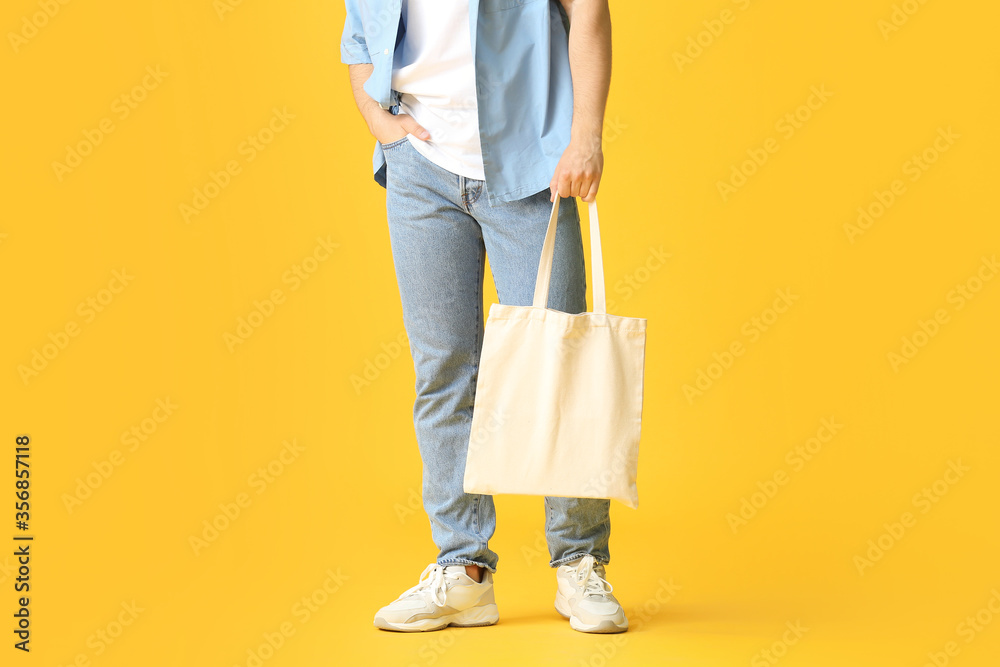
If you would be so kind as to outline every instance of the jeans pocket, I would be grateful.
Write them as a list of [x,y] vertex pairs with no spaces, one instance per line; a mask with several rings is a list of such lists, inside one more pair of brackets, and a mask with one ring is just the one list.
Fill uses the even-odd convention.
[[402,138],[386,144],[382,144],[383,151],[391,150],[401,145],[405,142],[409,142],[409,133]]

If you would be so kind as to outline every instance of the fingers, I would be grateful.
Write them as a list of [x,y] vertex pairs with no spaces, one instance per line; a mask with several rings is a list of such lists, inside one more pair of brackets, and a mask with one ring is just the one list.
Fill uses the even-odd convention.
[[400,120],[402,127],[415,136],[423,140],[430,140],[430,133],[418,123],[408,114],[398,114],[397,116]]
[[596,196],[600,179],[599,175],[592,176],[584,174],[573,177],[568,170],[557,170],[550,184],[550,189],[553,193],[549,200],[554,202],[555,192],[561,197],[582,197],[585,202],[593,201]]
[[577,195],[574,192],[575,184],[568,170],[558,168],[554,176],[553,180],[555,184],[555,190],[558,195],[564,198]]
[[549,185],[551,193],[550,198],[550,202],[554,202],[556,197],[567,197],[568,185],[565,173],[558,166]]

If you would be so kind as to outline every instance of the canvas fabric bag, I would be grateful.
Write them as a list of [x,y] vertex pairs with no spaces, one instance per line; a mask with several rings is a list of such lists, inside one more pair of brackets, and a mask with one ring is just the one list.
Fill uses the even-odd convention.
[[637,475],[643,394],[646,319],[607,314],[602,252],[596,202],[589,203],[594,312],[571,314],[547,308],[560,197],[555,198],[542,250],[532,306],[492,304],[487,318],[477,381],[472,425],[463,485],[466,493],[533,495],[614,499],[633,509],[638,507]]

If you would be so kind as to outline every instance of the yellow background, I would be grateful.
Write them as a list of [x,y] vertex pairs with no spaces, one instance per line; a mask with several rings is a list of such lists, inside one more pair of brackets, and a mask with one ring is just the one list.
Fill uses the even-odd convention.
[[[33,0],[9,0],[2,10],[4,93],[0,273],[5,289],[0,437],[4,442],[3,665],[248,665],[270,633],[292,630],[263,665],[643,665],[923,665],[955,641],[947,665],[995,665],[1000,654],[1000,620],[987,606],[1000,584],[997,399],[1000,280],[974,282],[983,260],[1000,254],[997,203],[1000,50],[995,39],[1000,9],[984,0],[909,2],[896,31],[883,29],[903,3],[773,0],[614,4],[614,71],[605,132],[606,169],[600,192],[608,292],[615,313],[649,319],[639,510],[613,505],[610,578],[634,625],[618,638],[573,632],[552,608],[555,581],[543,540],[541,498],[498,496],[498,625],[405,636],[373,629],[372,614],[412,584],[436,554],[419,500],[420,462],[410,420],[414,385],[385,225],[384,192],[370,177],[372,140],[356,110],[338,50],[345,9],[339,2],[235,3],[223,13],[211,2],[68,2],[21,44],[10,41],[40,9]],[[30,434],[32,483],[31,653],[13,650],[13,447],[16,434]],[[906,189],[853,243],[844,229],[898,178]],[[717,184],[770,138],[777,150],[724,201]],[[179,208],[232,160],[241,170],[188,222]],[[277,288],[284,301],[233,351],[224,338]],[[114,129],[61,180],[52,166],[107,118]],[[816,435],[825,417],[844,425],[800,470],[785,455]],[[782,471],[786,480],[735,533],[726,517]],[[894,367],[889,358],[942,308],[947,319],[907,363]],[[736,341],[745,350],[693,401],[683,391]],[[189,540],[239,497],[250,502],[197,554]],[[267,127],[276,108],[294,116],[250,162],[240,144]],[[931,150],[941,128],[958,135],[915,182],[905,170],[912,157]],[[783,288],[799,298],[753,341],[748,333]],[[283,277],[317,250],[320,238],[337,247],[298,285]],[[268,483],[251,477],[294,441],[302,450]],[[76,505],[65,503],[81,481],[110,464],[113,472]],[[930,501],[916,496],[945,477],[951,460],[969,469]],[[879,538],[889,549],[861,573],[856,562]],[[775,124],[796,111],[808,117],[790,137]],[[915,518],[897,540],[882,534],[907,511]],[[45,347],[52,356],[35,376],[20,374]],[[960,308],[953,289],[970,281],[979,291]],[[133,451],[120,438],[132,428],[148,431]],[[690,40],[705,45],[688,63],[676,64]],[[52,340],[74,323],[80,328],[57,351]],[[149,67],[165,73],[157,85],[140,88]],[[814,85],[832,94],[805,112]],[[653,250],[671,254],[661,267],[648,271]],[[119,618],[130,622],[109,645],[97,633],[118,631]],[[786,623],[809,628],[791,646]],[[119,97],[144,98],[124,117]],[[983,609],[979,631],[960,625]],[[324,600],[305,616],[301,598]],[[79,307],[104,298],[100,313]],[[123,289],[114,271],[132,276]]]

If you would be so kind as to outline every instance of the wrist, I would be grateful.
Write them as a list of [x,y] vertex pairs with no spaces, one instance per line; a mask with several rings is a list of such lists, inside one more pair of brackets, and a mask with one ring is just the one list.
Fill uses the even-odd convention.
[[366,105],[362,112],[363,117],[365,120],[369,130],[372,135],[376,135],[376,131],[383,114],[390,113],[383,109],[372,99],[371,103]]
[[601,150],[602,146],[602,130],[601,126],[574,124],[571,128],[570,139],[572,143],[587,147],[593,150]]

